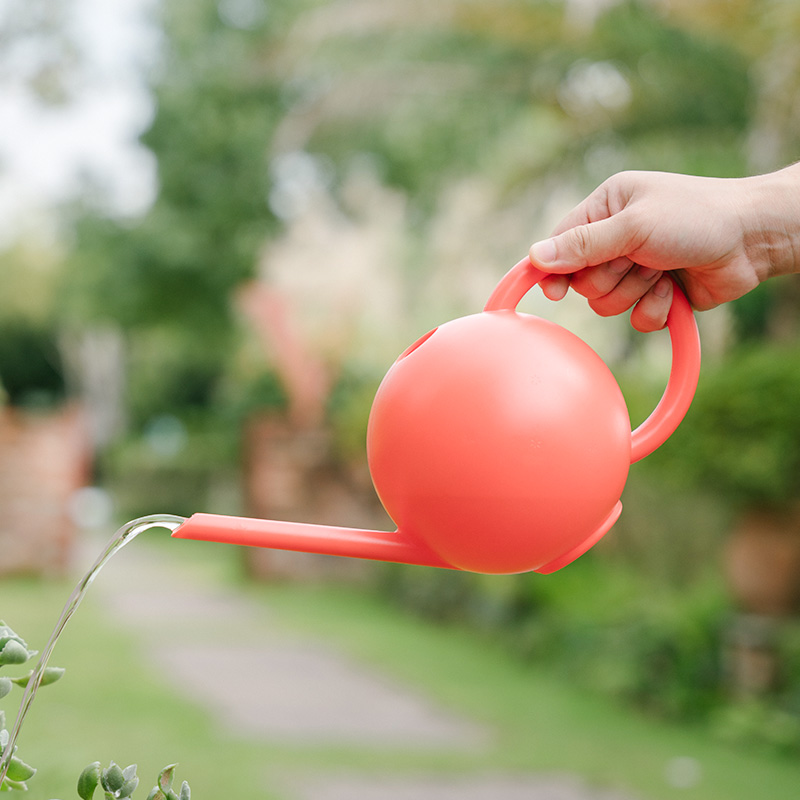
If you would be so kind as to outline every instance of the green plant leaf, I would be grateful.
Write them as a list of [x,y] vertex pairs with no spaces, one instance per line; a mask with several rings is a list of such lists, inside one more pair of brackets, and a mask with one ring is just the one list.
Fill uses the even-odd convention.
[[147,796],[146,800],[167,800],[166,797],[159,787],[155,786]]
[[125,783],[125,779],[122,768],[112,761],[109,767],[103,770],[101,776],[101,783],[104,789],[114,795],[120,790]]
[[6,696],[12,689],[13,685],[11,680],[5,677],[0,679],[0,698]]
[[159,787],[164,794],[169,794],[171,787],[175,768],[177,767],[177,764],[173,764],[164,768],[159,775],[158,784]]
[[102,771],[100,778],[102,786],[107,796],[116,800],[122,800],[122,798],[130,798],[138,786],[139,780],[136,774],[136,764],[130,765],[123,770],[117,764],[112,761],[109,767]]
[[180,793],[179,800],[191,800],[191,791],[188,782],[184,781],[182,784]]
[[0,666],[11,664],[22,664],[29,660],[30,654],[25,646],[15,639],[8,639],[0,652]]
[[[46,686],[54,683],[61,679],[65,672],[65,668],[55,667],[47,667],[44,671],[39,686]],[[9,679],[16,685],[25,688],[32,678],[33,672],[26,675]]]
[[27,647],[25,641],[20,637],[2,620],[0,620],[0,649],[10,640],[14,640]]
[[138,786],[139,782],[138,776],[126,781],[116,795],[120,798],[130,798]]
[[91,800],[100,781],[101,773],[101,766],[100,762],[95,762],[85,767],[78,780],[77,789],[79,797],[83,800]]
[[35,775],[36,769],[27,764],[15,756],[12,756],[7,772],[7,776],[11,781],[22,782],[27,781]]
[[23,782],[19,781],[14,781],[6,777],[0,787],[0,791],[27,791],[28,789],[27,784]]
[[60,680],[65,673],[65,669],[58,667],[46,667],[44,671],[42,681],[40,685],[45,686],[50,685]]

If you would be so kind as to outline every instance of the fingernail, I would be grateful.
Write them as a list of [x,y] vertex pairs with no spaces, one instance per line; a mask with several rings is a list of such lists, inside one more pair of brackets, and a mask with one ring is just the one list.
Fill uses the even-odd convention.
[[555,243],[553,239],[547,239],[533,244],[530,249],[530,256],[536,262],[543,265],[553,263],[557,260],[557,252]]
[[659,297],[664,298],[668,296],[670,292],[671,288],[670,283],[670,279],[666,277],[662,277],[655,285],[653,289],[654,294]]

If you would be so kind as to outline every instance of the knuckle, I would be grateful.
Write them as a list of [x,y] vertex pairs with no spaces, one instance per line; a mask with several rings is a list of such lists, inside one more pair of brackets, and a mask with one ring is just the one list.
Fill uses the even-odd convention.
[[579,225],[569,231],[569,243],[571,248],[580,256],[585,257],[591,251],[592,241],[590,230],[588,225]]

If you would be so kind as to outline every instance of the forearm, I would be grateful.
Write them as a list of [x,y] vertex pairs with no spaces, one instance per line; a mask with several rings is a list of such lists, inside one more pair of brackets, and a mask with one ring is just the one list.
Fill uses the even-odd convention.
[[744,249],[762,282],[771,277],[800,272],[800,162],[773,173],[743,179],[744,196],[742,220]]

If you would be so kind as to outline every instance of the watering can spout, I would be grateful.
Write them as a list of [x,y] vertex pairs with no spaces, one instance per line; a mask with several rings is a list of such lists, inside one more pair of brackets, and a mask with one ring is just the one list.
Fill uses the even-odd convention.
[[428,548],[399,531],[389,532],[340,527],[200,513],[196,513],[180,525],[171,535],[176,538],[241,545],[319,554],[341,556],[444,568],[453,568]]

